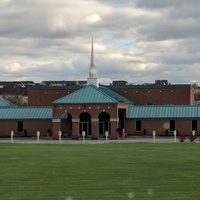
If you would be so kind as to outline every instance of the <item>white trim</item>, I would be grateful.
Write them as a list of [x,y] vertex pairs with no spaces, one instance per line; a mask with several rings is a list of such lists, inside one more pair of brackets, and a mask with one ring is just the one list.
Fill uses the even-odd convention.
[[52,119],[52,122],[56,122],[57,123],[61,122],[61,119]]
[[119,120],[119,118],[110,118],[110,122],[118,122]]
[[80,122],[80,119],[78,118],[74,118],[73,117],[72,122]]
[[99,120],[99,118],[91,118],[91,122],[98,122]]

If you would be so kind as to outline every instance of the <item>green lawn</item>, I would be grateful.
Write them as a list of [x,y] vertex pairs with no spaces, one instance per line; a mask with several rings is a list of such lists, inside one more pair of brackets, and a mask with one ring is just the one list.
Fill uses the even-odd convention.
[[173,143],[167,144],[139,143],[131,144],[0,144],[0,200],[124,200],[128,199],[141,200],[180,200],[187,200],[198,199],[200,195],[200,144],[196,143]]

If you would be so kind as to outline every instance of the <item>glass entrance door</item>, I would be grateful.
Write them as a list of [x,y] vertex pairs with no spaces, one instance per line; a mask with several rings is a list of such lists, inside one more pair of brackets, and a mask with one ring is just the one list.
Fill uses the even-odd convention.
[[107,130],[110,134],[110,115],[108,113],[104,112],[102,113],[100,113],[99,116],[99,136],[104,137],[105,135],[105,133]]
[[80,124],[79,128],[80,132],[79,134],[82,135],[82,132],[85,131],[86,136],[91,136],[91,116],[87,113],[82,113],[80,116],[80,121],[79,126]]
[[99,122],[99,135],[104,137],[105,136],[105,132],[107,131],[110,132],[110,123],[108,122]]
[[80,122],[80,135],[82,135],[82,132],[85,131],[86,136],[91,136],[90,126],[90,122]]

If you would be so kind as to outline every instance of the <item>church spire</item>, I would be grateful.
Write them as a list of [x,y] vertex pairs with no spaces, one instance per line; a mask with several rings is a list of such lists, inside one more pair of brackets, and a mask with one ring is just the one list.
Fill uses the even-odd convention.
[[93,38],[92,36],[91,49],[91,62],[90,66],[93,66],[94,64],[94,57],[93,52],[94,54],[93,49]]
[[89,77],[92,78],[96,78],[96,68],[94,64],[94,58],[93,43],[93,39],[92,37],[91,48],[91,61],[89,71]]
[[89,69],[89,78],[87,80],[87,85],[90,85],[91,84],[96,86],[97,88],[99,84],[98,83],[98,82],[96,74],[96,66],[94,64],[94,54],[93,43],[93,39],[92,37],[91,46],[91,61]]

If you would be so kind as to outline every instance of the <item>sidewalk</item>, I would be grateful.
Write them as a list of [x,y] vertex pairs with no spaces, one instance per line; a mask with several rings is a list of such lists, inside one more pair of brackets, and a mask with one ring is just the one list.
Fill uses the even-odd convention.
[[[103,138],[96,140],[92,140],[89,138],[84,141],[83,140],[81,137],[79,140],[73,140],[70,138],[62,138],[61,141],[57,140],[50,140],[43,137],[39,138],[39,142],[37,138],[38,137],[14,137],[13,139],[13,143],[32,143],[51,144],[59,144],[60,142],[63,144],[84,144],[82,143],[90,144],[117,143],[152,143],[154,142],[153,137],[147,137],[149,136],[142,137],[138,137],[134,136],[132,137],[128,137],[124,139],[114,139],[116,140],[109,139],[106,141],[107,140]],[[175,141],[174,137],[156,137],[155,139],[155,143],[174,143]],[[7,137],[8,138],[0,138],[0,143],[11,143],[11,138]],[[176,142],[179,142],[179,138],[177,136]],[[199,138],[197,138],[196,141],[199,141]]]

